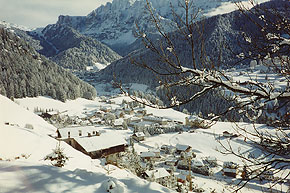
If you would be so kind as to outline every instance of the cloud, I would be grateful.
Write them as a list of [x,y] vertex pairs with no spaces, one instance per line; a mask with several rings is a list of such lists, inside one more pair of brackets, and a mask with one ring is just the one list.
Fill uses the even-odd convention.
[[82,15],[86,15],[101,5],[107,2],[111,2],[113,0],[0,0],[0,20],[8,22],[33,28],[38,27],[43,27],[48,24],[55,23],[59,15],[75,15],[73,16]]

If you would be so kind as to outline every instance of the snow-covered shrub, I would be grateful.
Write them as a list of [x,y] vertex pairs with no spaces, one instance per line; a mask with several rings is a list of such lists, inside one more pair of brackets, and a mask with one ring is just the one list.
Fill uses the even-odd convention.
[[64,153],[63,150],[65,149],[61,148],[60,147],[60,142],[57,147],[54,150],[53,148],[53,152],[47,155],[44,159],[45,160],[50,160],[52,165],[58,167],[63,167],[65,164],[69,159]]
[[125,184],[124,184],[121,182],[115,179],[110,178],[110,179],[103,181],[101,186],[101,190],[105,192],[114,193],[123,193],[124,191]]

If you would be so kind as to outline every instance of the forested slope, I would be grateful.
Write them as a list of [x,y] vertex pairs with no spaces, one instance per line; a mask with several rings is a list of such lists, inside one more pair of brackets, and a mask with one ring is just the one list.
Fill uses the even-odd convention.
[[42,95],[42,96],[46,95],[64,101],[67,99],[74,99],[80,97],[91,98],[96,95],[95,89],[90,85],[82,81],[72,74],[56,64],[45,57],[39,54],[27,43],[11,32],[3,28],[0,28],[0,93],[8,97],[13,97],[18,98],[27,96],[32,97]]

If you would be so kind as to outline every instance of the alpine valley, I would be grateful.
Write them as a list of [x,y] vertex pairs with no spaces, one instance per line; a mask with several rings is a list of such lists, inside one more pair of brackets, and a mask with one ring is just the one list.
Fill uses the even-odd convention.
[[[239,5],[229,0],[112,0],[99,7],[92,7],[92,11],[86,16],[60,15],[56,23],[42,28],[30,29],[6,22],[0,22],[0,192],[99,192],[124,193],[203,192],[217,193],[222,192],[290,192],[290,172],[289,160],[290,144],[289,115],[290,108],[288,99],[281,98],[290,91],[289,70],[278,71],[263,63],[263,58],[269,63],[271,56],[275,59],[280,56],[273,48],[283,52],[283,62],[276,66],[288,68],[290,63],[290,4],[289,0],[260,0],[253,4],[243,0],[246,12],[237,9]],[[267,45],[264,41],[257,41],[254,48],[252,38],[262,34],[260,23],[251,21],[276,21],[277,14],[284,19],[278,29],[288,26],[281,34],[269,38],[270,42],[265,53],[257,48]],[[189,15],[195,19],[191,33],[184,36],[180,34],[183,19]],[[268,101],[259,103],[264,96],[257,90],[264,84],[268,85],[265,92],[280,92],[280,96],[273,94]],[[185,104],[177,101],[177,97],[170,97],[168,91],[185,96],[199,96]],[[210,66],[225,77],[218,79],[215,73],[206,73],[205,61],[211,61]],[[193,2],[193,8],[186,12],[182,6],[184,2]],[[246,96],[254,101],[252,106],[247,107],[245,112],[240,106],[246,106]],[[242,90],[239,86],[253,83],[256,87]],[[269,163],[274,159],[282,162],[274,162],[265,168],[256,163]],[[287,119],[285,125],[275,122],[280,116]],[[264,8],[257,15],[250,11],[260,7]],[[173,69],[164,69],[162,63],[169,63]],[[201,79],[195,80],[193,75],[206,75]],[[162,77],[168,73],[176,74],[168,79]],[[270,143],[274,136],[278,136],[278,143]],[[266,32],[266,38],[274,34],[274,30]],[[178,88],[168,86],[173,83],[183,85]],[[281,147],[278,154],[272,153],[277,146]],[[184,82],[178,82],[178,77],[187,77]],[[268,14],[267,10],[274,10],[275,14]],[[165,42],[173,46],[163,48]],[[233,153],[223,152],[228,147]],[[257,132],[261,135],[247,136]],[[188,43],[187,39],[192,39],[193,44]],[[153,73],[161,70],[162,74]],[[149,39],[153,44],[147,45]],[[252,34],[250,38],[244,34]],[[254,95],[246,95],[250,91]],[[193,63],[198,64],[193,69]],[[202,30],[202,44],[200,40]]]

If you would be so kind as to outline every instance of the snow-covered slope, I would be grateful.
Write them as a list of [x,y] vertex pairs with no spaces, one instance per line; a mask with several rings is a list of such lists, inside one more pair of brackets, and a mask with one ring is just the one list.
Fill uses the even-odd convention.
[[[53,25],[49,25],[40,32],[30,32],[29,34],[34,38],[39,40],[43,48],[43,49],[38,51],[51,59],[56,63],[65,68],[73,69],[78,70],[85,70],[87,66],[94,66],[98,69],[102,68],[114,61],[121,58],[121,57],[107,46],[96,40],[92,38],[81,34],[77,31],[67,25],[55,24]],[[102,64],[101,66],[97,64]]]
[[[95,192],[99,193],[106,192],[106,186],[112,183],[107,181],[111,179],[116,185],[115,191],[127,193],[144,192],[174,192],[156,183],[150,183],[137,177],[126,170],[123,170],[113,166],[109,166],[111,171],[109,175],[106,172],[106,168],[101,165],[99,160],[94,160],[80,152],[65,143],[61,141],[60,145],[66,155],[69,159],[64,168],[51,167],[50,162],[44,160],[44,157],[52,152],[59,142],[49,135],[55,135],[56,128],[46,122],[38,116],[5,97],[0,94],[0,147],[0,193],[21,192],[89,192]],[[62,106],[56,101],[52,101],[46,97],[46,100],[42,97],[42,102]],[[84,101],[80,100],[81,101],[75,102],[81,106]],[[67,106],[71,106],[68,102]]]

